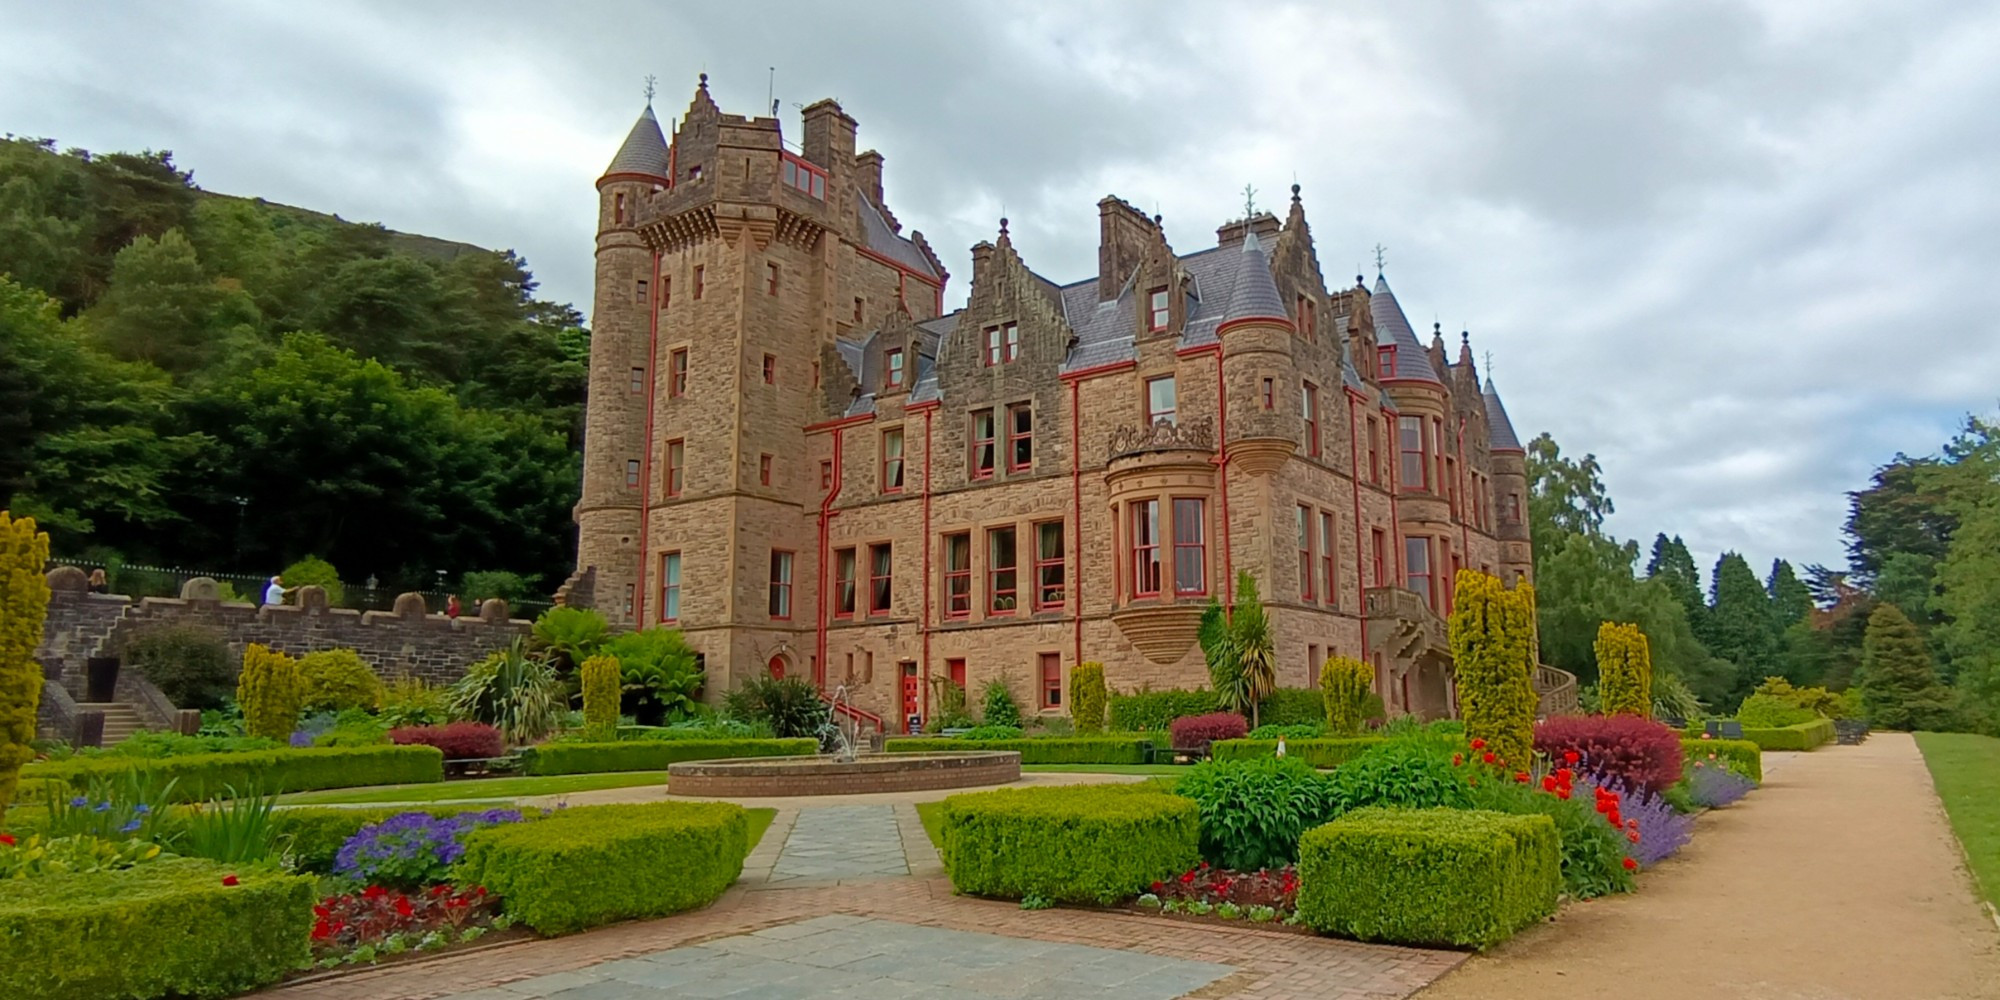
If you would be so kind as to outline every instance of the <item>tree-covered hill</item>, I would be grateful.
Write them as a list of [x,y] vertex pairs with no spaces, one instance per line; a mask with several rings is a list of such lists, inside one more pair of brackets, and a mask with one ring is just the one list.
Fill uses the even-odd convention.
[[201,191],[167,152],[95,154],[12,137],[0,142],[0,506],[41,519],[61,552],[243,572],[269,572],[309,553],[328,559],[350,580],[376,575],[389,587],[436,581],[436,572],[514,571],[545,590],[560,580],[570,561],[589,332],[573,307],[539,300],[525,262],[513,254],[348,222],[307,210]]

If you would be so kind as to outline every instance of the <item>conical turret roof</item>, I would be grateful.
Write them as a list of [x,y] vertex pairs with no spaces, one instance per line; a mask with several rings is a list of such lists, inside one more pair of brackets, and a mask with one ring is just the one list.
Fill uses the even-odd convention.
[[1439,377],[1384,277],[1379,275],[1371,296],[1371,311],[1379,345],[1392,345],[1396,346],[1396,378],[1425,380],[1440,382]]
[[1227,308],[1220,321],[1221,325],[1248,318],[1267,318],[1290,319],[1278,290],[1256,231],[1246,232]]
[[668,172],[668,147],[659,123],[649,102],[636,121],[605,172],[606,176],[616,174],[637,174],[665,178]]
[[1489,425],[1489,448],[1493,451],[1504,451],[1525,452],[1489,376],[1485,382],[1482,394]]

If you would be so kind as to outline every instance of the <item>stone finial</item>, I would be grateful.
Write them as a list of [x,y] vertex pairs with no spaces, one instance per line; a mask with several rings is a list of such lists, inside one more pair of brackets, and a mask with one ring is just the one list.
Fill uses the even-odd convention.
[[506,600],[497,597],[488,599],[480,603],[478,611],[478,617],[480,621],[490,623],[503,623],[509,620],[510,614],[510,607]]
[[47,583],[52,591],[63,592],[83,593],[88,591],[88,577],[80,568],[65,565],[54,568],[46,574]]
[[425,599],[421,594],[414,592],[406,592],[399,595],[393,603],[392,614],[405,617],[421,617],[429,613]]
[[321,587],[313,585],[305,585],[297,589],[297,605],[302,609],[308,611],[325,611],[329,608],[328,598],[325,590]]
[[180,590],[180,598],[184,600],[220,601],[220,585],[215,579],[203,576],[198,576],[185,581]]

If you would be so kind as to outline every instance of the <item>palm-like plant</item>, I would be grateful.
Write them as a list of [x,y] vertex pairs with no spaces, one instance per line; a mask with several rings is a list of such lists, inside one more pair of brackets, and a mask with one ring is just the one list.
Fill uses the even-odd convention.
[[465,676],[452,686],[448,704],[454,717],[486,723],[500,729],[510,744],[518,745],[539,739],[555,729],[564,708],[560,682],[550,664],[529,655],[521,638],[516,638],[508,648],[496,652],[470,668]]
[[602,614],[592,609],[556,605],[538,617],[533,626],[534,639],[559,672],[567,672],[598,652],[605,644],[610,629]]
[[1254,577],[1245,570],[1238,573],[1236,605],[1226,623],[1222,621],[1220,607],[1212,603],[1204,614],[1200,638],[1220,707],[1228,710],[1251,715],[1253,726],[1257,724],[1260,702],[1276,688],[1274,645],[1269,624]]
[[605,645],[605,652],[619,662],[622,691],[632,699],[633,713],[642,724],[654,725],[691,714],[706,677],[678,629],[651,628],[618,636]]

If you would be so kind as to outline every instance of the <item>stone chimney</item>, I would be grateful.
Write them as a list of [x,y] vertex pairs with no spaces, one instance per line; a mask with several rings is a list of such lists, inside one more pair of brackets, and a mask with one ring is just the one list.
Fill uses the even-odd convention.
[[845,173],[854,160],[857,126],[856,121],[845,113],[836,101],[823,99],[803,108],[803,158],[831,173]]
[[858,190],[874,204],[879,207],[885,205],[882,184],[883,156],[878,151],[870,150],[860,153],[856,158],[856,183]]
[[1282,229],[1282,223],[1272,213],[1260,212],[1247,219],[1238,219],[1225,223],[1217,229],[1218,247],[1224,248],[1239,247],[1244,241],[1246,232],[1255,231],[1264,246],[1275,246],[1276,238]]
[[1100,200],[1100,273],[1098,283],[1098,297],[1100,301],[1114,299],[1140,262],[1147,247],[1158,231],[1156,224],[1132,205],[1113,195]]

